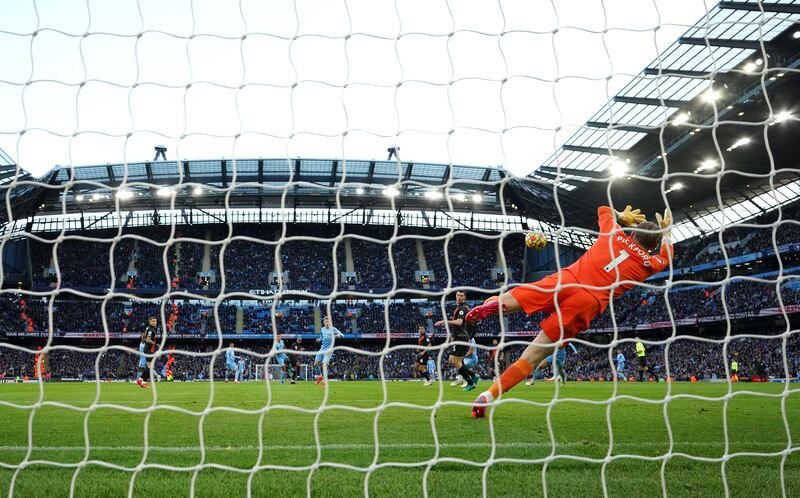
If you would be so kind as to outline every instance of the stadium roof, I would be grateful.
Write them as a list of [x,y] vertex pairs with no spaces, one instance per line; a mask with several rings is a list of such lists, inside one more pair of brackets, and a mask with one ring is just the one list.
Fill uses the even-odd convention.
[[313,208],[431,210],[493,214],[505,213],[552,224],[596,230],[596,206],[633,204],[651,215],[669,205],[675,215],[677,240],[719,229],[722,213],[727,224],[749,219],[800,199],[795,141],[800,131],[800,120],[793,117],[793,107],[800,99],[800,33],[793,28],[800,19],[800,2],[722,1],[644,69],[527,178],[513,177],[500,168],[388,161],[295,158],[263,159],[248,158],[149,162],[56,168],[39,180],[15,168],[7,156],[0,154],[0,196],[4,201],[0,222],[36,216],[117,210],[115,193],[125,210],[252,208]]
[[636,204],[649,213],[663,209],[666,199],[679,219],[678,240],[719,228],[719,211],[722,206],[728,224],[750,218],[798,199],[800,192],[792,135],[797,136],[797,121],[791,113],[793,104],[798,102],[796,69],[800,64],[800,42],[795,25],[800,19],[800,3],[789,1],[721,1],[641,72],[529,176],[569,193],[576,193],[589,203],[615,202]]

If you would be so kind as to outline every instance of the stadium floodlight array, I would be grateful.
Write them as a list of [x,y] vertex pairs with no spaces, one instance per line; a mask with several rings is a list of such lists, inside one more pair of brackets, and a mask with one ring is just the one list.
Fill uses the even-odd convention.
[[[161,325],[168,323],[170,298],[213,300],[215,330],[223,331],[218,309],[225,300],[246,298],[226,291],[225,251],[236,240],[273,247],[276,275],[285,270],[279,256],[288,242],[333,243],[333,290],[330,295],[306,295],[331,305],[347,298],[396,298],[403,290],[396,285],[386,294],[336,290],[341,283],[339,251],[348,238],[392,247],[399,240],[400,216],[389,241],[345,233],[343,198],[382,188],[393,213],[401,209],[408,182],[400,158],[452,164],[490,161],[522,174],[543,144],[550,144],[552,164],[528,177],[469,182],[476,204],[484,191],[497,190],[500,214],[518,218],[504,192],[510,182],[545,182],[564,221],[560,196],[597,182],[608,182],[609,204],[613,185],[628,176],[646,178],[643,170],[621,162],[607,163],[612,151],[629,149],[647,132],[658,132],[662,156],[681,144],[663,142],[663,131],[680,125],[709,129],[718,152],[747,147],[747,142],[719,143],[715,131],[723,124],[718,93],[703,93],[710,110],[700,123],[673,107],[708,90],[714,77],[726,71],[761,74],[757,87],[766,99],[771,76],[797,71],[766,59],[765,44],[799,20],[797,15],[766,7],[773,2],[747,3],[742,18],[717,17],[737,6],[707,8],[701,0],[683,23],[665,22],[679,15],[663,1],[635,7],[657,21],[645,29],[623,24],[618,1],[596,2],[597,19],[581,16],[564,0],[541,11],[525,2],[470,3],[450,2],[319,2],[187,2],[187,9],[162,10],[162,3],[139,0],[112,14],[96,2],[61,7],[16,1],[21,12],[0,14],[0,43],[17,46],[0,79],[0,95],[7,98],[0,128],[0,143],[17,159],[17,177],[0,184],[4,209],[13,220],[12,193],[41,182],[21,176],[21,168],[32,170],[51,158],[40,149],[58,149],[69,164],[106,163],[97,154],[112,154],[126,165],[122,185],[106,189],[114,198],[117,233],[109,241],[110,274],[117,279],[113,250],[125,239],[162,247],[166,294],[135,299],[159,305]],[[212,469],[248,475],[248,495],[255,475],[262,471],[307,472],[306,493],[312,496],[315,472],[327,467],[364,473],[364,494],[369,494],[370,477],[381,469],[415,465],[425,470],[421,488],[428,497],[432,468],[455,459],[440,456],[444,444],[437,438],[436,413],[455,405],[467,416],[471,403],[449,399],[441,381],[433,405],[400,404],[429,416],[435,457],[415,464],[379,461],[379,418],[389,404],[383,359],[391,352],[417,347],[395,344],[387,333],[383,350],[371,353],[339,343],[334,349],[380,358],[383,402],[374,408],[347,407],[352,412],[372,414],[376,461],[361,468],[324,460],[319,420],[328,411],[342,408],[328,403],[329,384],[318,408],[296,408],[282,401],[267,381],[269,403],[250,409],[214,405],[215,373],[212,367],[209,407],[196,412],[162,402],[155,382],[148,407],[101,403],[100,356],[115,349],[138,355],[134,348],[112,344],[106,319],[100,325],[106,336],[95,346],[56,344],[52,334],[55,299],[65,293],[106,303],[127,293],[111,289],[103,296],[57,286],[46,293],[3,288],[1,299],[48,297],[50,336],[41,352],[10,342],[0,344],[0,361],[7,350],[37,354],[63,350],[96,352],[96,395],[88,407],[47,400],[41,378],[37,399],[28,404],[0,400],[0,406],[30,412],[22,461],[0,463],[0,469],[12,471],[8,495],[14,495],[20,474],[34,466],[74,469],[70,493],[81,470],[96,465],[130,474],[129,497],[138,476],[153,468],[192,473],[190,494],[201,471]],[[606,470],[619,459],[661,463],[661,493],[667,495],[667,467],[675,457],[718,465],[726,497],[730,495],[725,465],[737,456],[778,458],[782,494],[787,497],[786,464],[798,448],[789,434],[789,366],[786,345],[793,333],[786,310],[781,311],[781,340],[786,379],[780,392],[746,391],[728,381],[726,394],[710,397],[678,391],[668,382],[663,398],[653,400],[622,393],[615,378],[610,397],[597,401],[570,398],[556,382],[554,399],[544,403],[503,397],[489,409],[487,420],[492,442],[490,457],[471,466],[482,469],[482,494],[489,495],[488,476],[495,464],[541,464],[542,491],[546,496],[548,468],[562,460],[599,466],[603,495],[614,494]],[[289,218],[283,218],[276,242],[235,234],[231,221],[227,237],[214,241],[178,236],[173,218],[166,241],[123,232],[126,204],[138,189],[152,189],[159,178],[128,181],[129,163],[140,159],[147,145],[166,143],[166,153],[185,159],[231,156],[228,186],[201,186],[179,168],[180,185],[198,197],[223,192],[226,211],[237,188],[256,187],[282,194],[281,210],[289,212],[292,189],[309,186],[294,180],[282,185],[237,184],[237,158],[258,156],[305,157],[343,157],[340,183],[315,187],[335,193],[340,232],[332,237],[291,236]],[[260,415],[259,436],[264,416],[282,408],[312,415],[316,460],[309,468],[262,464],[244,469],[207,460],[203,431],[208,417],[218,412]],[[201,461],[187,468],[143,460],[132,468],[90,458],[92,413],[99,408],[146,414],[145,425],[163,407],[197,419]],[[624,123],[637,97],[611,98],[609,91],[632,71],[619,71],[613,36],[645,32],[657,53],[665,30],[685,39],[672,50],[685,54],[658,56],[651,66],[656,73],[634,79],[653,88],[648,105],[652,121]],[[738,453],[729,446],[728,404],[742,394],[780,400],[780,417],[787,432],[788,446],[777,452]],[[702,458],[675,450],[669,403],[684,399],[723,402],[724,455]],[[661,406],[670,447],[656,456],[615,453],[611,406],[624,399]],[[559,446],[550,412],[563,401],[604,406],[609,438],[607,455],[601,459],[572,455]],[[506,428],[494,412],[512,402],[546,409],[549,454],[542,458],[513,459],[497,456],[497,432]],[[30,459],[35,450],[34,413],[50,405],[84,413],[82,458],[77,461]],[[192,242],[217,248],[222,290],[214,297],[169,290],[168,248]],[[715,232],[727,261],[723,230],[756,217],[745,208],[729,207],[717,182],[718,207],[697,223],[683,220],[675,227],[678,239]],[[381,152],[390,145],[398,168],[385,184],[348,184],[348,162]],[[583,103],[578,106],[602,107],[609,126],[575,126],[576,112],[563,104],[582,92],[578,83],[606,83],[606,103]],[[675,191],[711,174],[720,180],[728,173],[723,155],[691,173],[665,173],[657,178],[666,207]],[[441,293],[404,289],[439,301],[439,314],[447,317],[454,292],[451,241],[461,232],[452,227],[446,235],[412,238],[443,241],[448,278]],[[780,210],[783,200],[769,195],[797,193],[797,182],[773,184],[781,174],[771,162],[768,173],[748,173],[754,179],[769,179],[769,187],[756,200],[762,211]],[[431,202],[443,201],[449,213],[468,200],[451,174],[445,183],[415,184]],[[68,240],[99,241],[89,230],[71,234],[62,229],[51,251],[58,283],[63,281],[58,246]],[[281,300],[297,295],[280,281],[276,294],[250,297],[271,305],[271,330],[279,330],[276,316]],[[793,118],[771,108],[773,118],[747,124],[753,135],[762,133],[769,150],[768,127]],[[614,332],[611,343],[600,345],[579,337],[574,342],[585,348],[605,348],[616,376],[612,350],[631,341]],[[694,341],[722,343],[726,374],[734,319],[725,305],[727,335],[721,340],[694,337]],[[61,216],[75,216],[66,198],[86,183],[75,177],[63,185]],[[588,135],[568,148],[552,149],[569,125]],[[277,375],[274,350],[256,356],[265,363],[254,368],[259,377]],[[696,73],[682,78],[673,63],[681,57],[697,60]],[[661,94],[678,76],[689,89],[680,99]],[[662,285],[643,284],[662,293],[669,309],[668,291],[677,283],[693,279],[673,276]],[[507,335],[501,319],[498,349],[528,344]],[[571,162],[578,154],[601,156],[602,165],[580,167]],[[746,31],[744,42],[722,44],[738,51],[718,51],[714,40],[734,36]],[[222,357],[227,342],[220,333],[213,354],[185,351],[186,356]],[[175,186],[161,185],[158,192],[177,213]],[[501,242],[510,232],[470,233],[473,238]],[[383,314],[385,331],[397,331],[387,299]],[[673,319],[673,334],[664,341],[643,339],[645,344],[669,347],[678,339]],[[789,278],[780,270],[772,282],[778,295]],[[536,94],[553,107],[551,116],[540,120],[547,105],[530,101]],[[606,55],[598,66],[586,41]],[[771,225],[774,249],[776,228],[792,221],[779,218]],[[389,250],[389,272],[398,283],[397,268]],[[3,247],[20,232],[3,230]],[[143,452],[156,445],[144,430]],[[260,456],[269,450],[261,436],[256,445]],[[438,345],[438,366],[447,355],[445,346]],[[52,242],[34,233],[23,234],[32,241]],[[574,227],[561,225],[549,240]],[[499,292],[512,286],[507,274]],[[499,243],[501,266],[509,266]],[[168,351],[160,348],[154,356],[163,359]]]

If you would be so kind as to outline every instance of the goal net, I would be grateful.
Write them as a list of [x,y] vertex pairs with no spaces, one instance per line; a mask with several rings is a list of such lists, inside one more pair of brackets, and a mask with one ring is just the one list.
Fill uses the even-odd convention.
[[[313,495],[483,495],[799,495],[800,484],[800,338],[800,171],[796,166],[800,8],[790,1],[624,1],[618,0],[461,2],[408,0],[104,2],[22,0],[0,4],[0,200],[0,495],[182,494]],[[499,311],[467,326],[466,312],[512,290]],[[623,227],[628,204],[657,225]],[[528,345],[548,336],[551,357]],[[597,243],[607,260],[580,258]]]
[[[253,375],[249,380],[254,380],[261,381],[265,380],[272,381],[281,381],[282,368],[278,365],[255,365]],[[297,367],[298,370],[296,378],[300,380],[307,381],[312,377],[309,374],[309,364],[298,364]],[[283,380],[291,380],[295,378],[293,370],[294,366],[293,365],[291,370],[287,372],[287,378]]]

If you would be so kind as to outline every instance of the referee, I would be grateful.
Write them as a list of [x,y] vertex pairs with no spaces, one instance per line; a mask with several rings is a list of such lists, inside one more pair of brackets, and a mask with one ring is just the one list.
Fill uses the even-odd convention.
[[635,346],[636,350],[637,362],[637,380],[642,382],[646,380],[646,373],[648,370],[646,359],[646,350],[644,345],[638,336],[634,339],[636,340]]

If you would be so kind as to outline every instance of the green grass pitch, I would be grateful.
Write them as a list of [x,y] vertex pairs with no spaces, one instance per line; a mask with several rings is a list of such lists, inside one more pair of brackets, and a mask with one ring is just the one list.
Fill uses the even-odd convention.
[[[612,383],[570,383],[559,390],[556,404],[553,384],[519,385],[488,419],[472,420],[467,405],[476,395],[446,385],[426,387],[417,382],[332,382],[328,391],[311,383],[285,385],[258,383],[228,384],[218,383],[160,383],[155,390],[142,390],[133,384],[105,383],[0,385],[0,495],[29,496],[67,496],[72,488],[76,496],[188,496],[225,496],[306,496],[308,488],[316,496],[421,496],[425,486],[430,496],[540,496],[545,486],[550,496],[601,496],[604,484],[610,496],[661,496],[663,483],[669,496],[721,496],[728,492],[732,496],[781,496],[782,482],[787,496],[800,496],[800,384],[785,392],[783,384],[737,384],[725,408],[723,401],[688,397],[721,397],[728,392],[728,384],[672,384],[670,402],[664,407],[667,384],[619,384],[614,403],[605,403],[615,390]],[[672,429],[672,456],[664,458],[671,448],[667,425]],[[776,395],[771,397],[748,394],[744,391]],[[438,398],[447,403],[432,410]],[[289,470],[268,469],[261,466],[281,466]],[[41,398],[45,405],[30,409]]]

